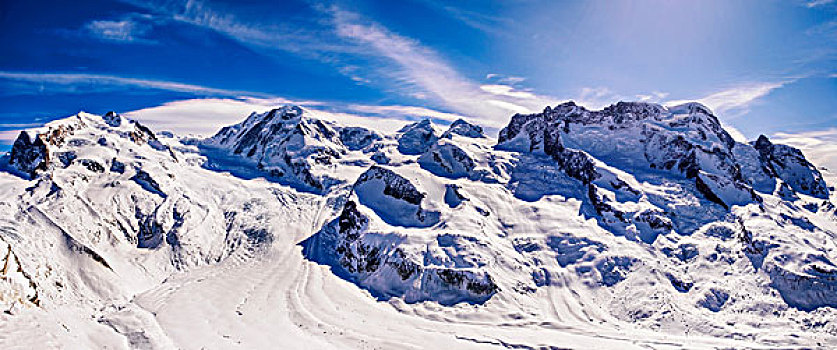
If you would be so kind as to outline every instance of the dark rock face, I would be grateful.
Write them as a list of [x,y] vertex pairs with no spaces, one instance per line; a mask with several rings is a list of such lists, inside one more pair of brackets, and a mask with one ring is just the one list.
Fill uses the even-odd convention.
[[[674,248],[668,247],[660,249],[664,254],[669,257],[675,258],[683,262],[687,262],[693,259],[699,255],[699,251],[696,245],[692,244],[681,244]],[[716,226],[719,227],[725,227],[723,226]]]
[[143,216],[138,212],[137,220],[139,225],[136,238],[137,240],[137,247],[140,248],[152,249],[157,248],[164,242],[165,230],[153,215]]
[[413,205],[420,205],[425,195],[419,191],[411,182],[402,176],[388,169],[377,166],[373,166],[365,172],[359,177],[354,186],[359,187],[368,182],[377,179],[383,181],[384,185],[383,194],[393,198],[402,200]]
[[666,277],[668,278],[672,285],[678,292],[683,293],[688,293],[694,285],[694,282],[682,279],[675,275],[671,273],[666,273]]
[[624,223],[628,223],[629,219],[625,213],[615,208],[609,203],[612,199],[604,195],[600,194],[599,187],[593,184],[589,184],[587,188],[588,192],[587,194],[591,204],[599,215],[612,215],[617,220]]
[[21,132],[15,141],[12,148],[10,158],[10,164],[14,167],[32,176],[38,171],[46,170],[50,157],[48,148],[41,137],[37,136],[33,142],[26,132]]
[[38,171],[46,170],[51,160],[51,149],[60,147],[77,129],[84,126],[83,122],[79,121],[74,124],[59,125],[55,127],[50,127],[46,132],[35,135],[33,140],[28,132],[21,132],[12,147],[9,161],[11,166],[34,177]]
[[804,266],[801,271],[792,271],[775,265],[768,273],[770,277],[772,287],[776,288],[782,297],[790,306],[804,310],[812,310],[824,306],[837,307],[837,268],[828,261],[817,261]]
[[663,212],[654,210],[645,210],[638,213],[634,218],[634,222],[643,223],[647,224],[652,230],[658,230],[664,232],[668,232],[673,229],[673,224],[671,220]]
[[401,134],[398,139],[398,150],[402,153],[408,155],[417,155],[426,152],[438,139],[433,128],[432,124],[429,119],[424,119],[422,121],[408,125],[399,130]]
[[445,192],[444,199],[446,204],[453,208],[458,206],[464,201],[469,200],[459,192],[459,186],[455,184],[445,184]]
[[617,256],[615,257],[609,257],[597,263],[595,266],[600,274],[602,283],[606,286],[612,286],[626,279],[628,274],[635,263],[635,259],[621,256]]
[[118,127],[121,125],[122,119],[120,115],[113,111],[109,111],[103,116],[103,120],[104,120],[106,124],[112,127]]
[[120,173],[124,173],[125,169],[125,164],[119,161],[115,158],[114,157],[111,161],[111,165],[110,170],[111,172]]
[[599,174],[596,172],[594,163],[591,157],[584,152],[571,149],[562,149],[562,150],[553,155],[553,157],[561,168],[570,176],[586,184],[590,183],[599,177]]
[[494,282],[490,275],[487,275],[483,278],[477,278],[473,272],[460,270],[448,269],[437,269],[439,270],[434,270],[436,274],[443,282],[449,286],[460,289],[464,289],[478,295],[490,295],[500,290]]
[[740,205],[752,202],[761,202],[761,197],[756,194],[749,186],[739,181],[733,180],[716,175],[702,172],[695,178],[695,185],[698,192],[702,194],[705,198],[722,206],[728,209],[733,205]]
[[365,228],[368,223],[368,219],[358,211],[356,202],[348,201],[345,205],[340,215],[337,219],[338,232],[342,239],[338,240],[337,246],[335,250],[339,257],[339,264],[350,273],[365,272],[374,272],[379,266],[381,261],[378,247],[371,247],[358,241]]
[[829,195],[828,188],[820,173],[815,166],[808,162],[800,150],[786,145],[781,145],[773,144],[766,136],[762,135],[753,143],[753,147],[759,151],[760,159],[765,169],[772,175],[781,179],[796,191],[804,194],[823,199],[827,199]]
[[485,137],[482,127],[469,123],[462,119],[458,119],[451,124],[448,130],[443,133],[442,138],[451,138],[453,134],[474,138],[481,138]]
[[165,197],[166,195],[162,190],[160,186],[149,173],[141,169],[137,169],[136,173],[131,179],[133,180],[143,188],[148,191],[159,195]]
[[374,142],[382,139],[382,137],[377,133],[368,129],[360,127],[345,127],[339,129],[339,136],[342,143],[350,150],[360,150],[369,146]]
[[[581,107],[577,107],[574,103],[570,102],[558,106],[553,109],[547,107],[543,113],[526,115],[515,114],[508,126],[502,129],[498,141],[498,148],[504,148],[519,149],[524,146],[524,151],[533,152],[541,152],[552,157],[563,170],[570,176],[586,184],[590,183],[598,177],[593,160],[589,155],[580,150],[565,148],[561,141],[561,133],[567,121],[560,118],[564,115],[574,117],[578,111],[585,110]],[[514,139],[519,138],[519,133],[525,133],[526,144],[514,145]]]
[[729,293],[723,290],[715,288],[710,288],[704,295],[702,299],[698,301],[698,305],[707,309],[714,312],[719,312],[729,299]]
[[94,160],[88,159],[83,159],[79,160],[79,164],[80,164],[89,170],[96,173],[103,173],[105,170],[104,166],[98,162]]
[[407,179],[391,170],[376,165],[370,168],[360,176],[353,186],[353,190],[362,204],[374,210],[379,217],[391,225],[407,227],[430,227],[439,221],[440,213],[435,211],[427,211],[422,206],[422,200],[426,197],[416,186]]
[[134,122],[134,130],[129,132],[128,137],[134,142],[138,144],[150,143],[157,140],[157,138],[153,131],[147,127],[137,122]]

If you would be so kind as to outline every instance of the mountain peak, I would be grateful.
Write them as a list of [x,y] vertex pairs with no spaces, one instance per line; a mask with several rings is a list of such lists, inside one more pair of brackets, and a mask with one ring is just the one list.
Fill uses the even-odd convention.
[[264,114],[264,119],[269,120],[278,117],[282,120],[293,120],[302,116],[304,112],[302,108],[296,105],[285,105],[271,110]]

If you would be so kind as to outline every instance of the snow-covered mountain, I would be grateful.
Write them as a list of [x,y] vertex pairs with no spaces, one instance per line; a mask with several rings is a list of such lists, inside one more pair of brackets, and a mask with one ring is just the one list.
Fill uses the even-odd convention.
[[694,102],[669,108],[654,104],[620,102],[597,112],[568,102],[534,114],[515,114],[494,140],[478,126],[461,119],[445,126],[422,119],[391,134],[323,120],[304,108],[289,105],[249,117],[202,141],[158,132],[113,113],[100,116],[83,113],[20,133],[0,175],[0,309],[0,343],[3,347],[258,348],[440,348],[735,347],[826,347],[837,344],[837,219],[834,190],[799,150],[761,138],[749,144],[735,141],[708,108]]

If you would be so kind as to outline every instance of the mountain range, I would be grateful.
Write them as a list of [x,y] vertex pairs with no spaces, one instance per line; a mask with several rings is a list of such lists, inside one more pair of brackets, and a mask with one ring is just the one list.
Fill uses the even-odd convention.
[[471,121],[415,121],[392,133],[325,120],[305,108],[291,105],[253,114],[207,138],[187,137],[153,129],[113,112],[100,116],[82,112],[21,133],[0,163],[0,342],[3,348],[457,348],[563,349],[568,348],[827,348],[837,343],[837,213],[834,183],[799,150],[761,136],[753,142],[736,141],[708,108],[696,102],[669,107],[651,103],[622,102],[594,111],[569,101],[534,114],[514,114],[495,139]]

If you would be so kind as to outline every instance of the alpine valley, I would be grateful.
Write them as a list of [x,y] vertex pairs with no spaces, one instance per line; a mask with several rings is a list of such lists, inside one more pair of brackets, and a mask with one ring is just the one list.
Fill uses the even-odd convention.
[[112,112],[102,116],[82,113],[22,132],[0,164],[0,348],[219,349],[521,349],[828,348],[837,345],[837,225],[833,175],[809,162],[800,150],[761,137],[749,143],[735,141],[708,108],[695,102],[671,107],[648,103],[620,102],[596,111],[568,102],[531,114],[515,114],[494,139],[479,126],[464,120],[444,123],[421,119],[391,134],[320,117],[316,111],[290,105],[251,115],[203,140],[152,129]]

